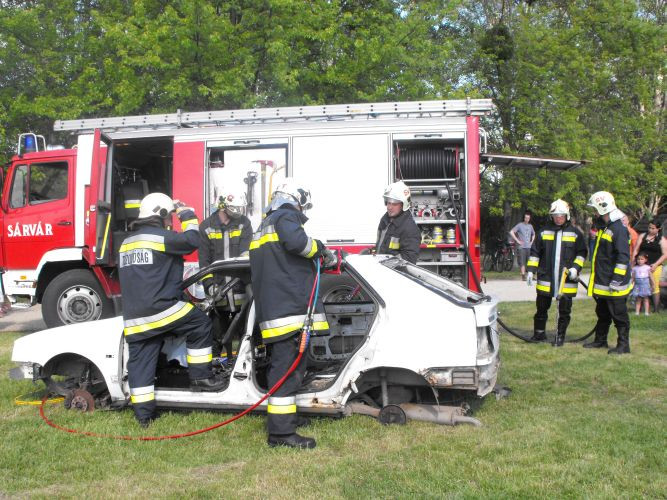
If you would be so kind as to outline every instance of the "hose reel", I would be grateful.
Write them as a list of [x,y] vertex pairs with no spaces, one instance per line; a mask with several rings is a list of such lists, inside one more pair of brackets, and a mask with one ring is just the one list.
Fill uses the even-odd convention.
[[433,147],[419,147],[401,148],[398,156],[399,160],[399,169],[404,180],[430,179],[456,178],[458,174],[458,158],[455,150]]

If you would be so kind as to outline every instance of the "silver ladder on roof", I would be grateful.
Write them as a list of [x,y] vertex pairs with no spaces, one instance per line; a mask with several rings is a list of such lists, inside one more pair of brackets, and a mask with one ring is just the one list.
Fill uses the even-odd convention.
[[144,129],[166,129],[190,127],[202,127],[312,120],[340,120],[390,118],[406,117],[411,118],[428,116],[433,117],[477,115],[489,114],[495,107],[491,99],[467,99],[456,100],[418,101],[379,103],[369,103],[249,109],[202,112],[180,112],[168,114],[143,115],[89,119],[65,120],[55,121],[54,131],[91,131],[98,128],[107,131],[128,131]]

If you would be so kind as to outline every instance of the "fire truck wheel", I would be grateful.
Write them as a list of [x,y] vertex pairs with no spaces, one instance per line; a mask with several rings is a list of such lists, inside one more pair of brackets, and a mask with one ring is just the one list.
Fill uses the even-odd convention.
[[90,271],[83,269],[73,269],[58,276],[47,286],[42,299],[42,313],[44,321],[49,328],[70,324],[96,320],[113,316],[113,304],[107,297],[94,276]]

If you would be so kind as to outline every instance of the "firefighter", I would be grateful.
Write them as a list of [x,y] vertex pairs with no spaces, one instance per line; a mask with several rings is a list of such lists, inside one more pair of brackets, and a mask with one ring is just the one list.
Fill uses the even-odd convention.
[[[324,255],[326,267],[337,265],[337,259],[321,242],[308,236],[302,227],[308,219],[303,212],[312,207],[310,193],[293,182],[287,181],[275,189],[265,218],[256,232],[250,245],[250,260],[257,319],[263,341],[269,349],[270,359],[267,375],[268,388],[272,387],[283,377],[298,355],[300,336],[304,323],[316,272],[315,261]],[[284,446],[298,448],[315,448],[315,440],[296,433],[297,421],[296,394],[301,385],[306,366],[304,357],[295,370],[268,400],[267,414],[268,446]],[[317,302],[312,324],[312,335],[326,334],[329,328],[321,301]]]
[[[157,362],[163,340],[167,334],[186,336],[187,356],[191,389],[195,391],[218,391],[225,388],[227,380],[220,376],[214,376],[211,366],[212,354],[211,323],[207,315],[185,300],[180,286],[184,269],[183,256],[195,251],[199,244],[198,221],[193,209],[161,193],[151,193],[141,200],[138,218],[133,224],[133,231],[124,239],[119,250],[119,276],[123,303],[124,337],[129,346],[128,372],[131,400],[136,417],[142,427],[146,427],[157,417],[154,390]],[[175,210],[180,220],[183,232],[177,233],[169,229],[171,215]]]
[[609,192],[601,191],[593,194],[588,201],[588,206],[593,207],[600,216],[596,222],[598,229],[592,260],[592,270],[588,288],[588,295],[596,298],[596,312],[597,318],[594,341],[583,345],[587,348],[608,348],[607,337],[612,320],[617,330],[617,347],[608,350],[608,354],[619,354],[630,353],[629,336],[630,324],[627,308],[626,299],[632,288],[630,268],[630,236],[622,221],[623,213],[616,207],[614,197]]
[[[217,211],[203,221],[199,228],[201,239],[198,255],[200,268],[206,267],[214,261],[247,256],[252,235],[252,228],[250,220],[245,216],[246,202],[246,193],[229,190],[219,197]],[[241,308],[246,300],[245,285],[238,284],[216,303],[216,313],[214,323],[214,354],[219,355],[221,348],[220,341],[230,324],[233,317]],[[221,279],[209,275],[203,279],[204,288],[210,297],[216,297],[220,288],[224,283]],[[232,356],[231,349],[231,343],[225,346],[228,358]],[[228,276],[225,281],[230,281]]]
[[410,212],[410,189],[404,182],[400,181],[391,184],[386,187],[384,193],[384,200],[386,207],[386,212],[380,220],[376,245],[376,253],[383,254],[399,255],[404,259],[412,263],[417,262],[421,240],[421,234]]
[[556,337],[552,345],[558,347],[563,345],[571,315],[572,299],[577,293],[577,279],[587,257],[587,250],[583,235],[580,230],[571,224],[569,204],[559,198],[551,204],[549,212],[552,221],[539,230],[532,246],[527,266],[528,271],[527,282],[531,285],[536,274],[536,313],[534,317],[534,333],[531,341],[546,341],[545,329],[549,310],[554,296],[558,301],[558,316]]

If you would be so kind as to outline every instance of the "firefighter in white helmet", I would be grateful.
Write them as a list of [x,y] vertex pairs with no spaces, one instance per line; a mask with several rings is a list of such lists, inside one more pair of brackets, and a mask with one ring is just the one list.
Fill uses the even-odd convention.
[[553,345],[559,347],[563,345],[571,315],[572,299],[577,293],[578,284],[577,280],[587,255],[587,249],[582,232],[570,223],[570,209],[567,202],[558,199],[551,204],[549,212],[551,221],[539,230],[533,243],[527,266],[528,272],[527,284],[532,285],[534,277],[536,278],[536,313],[534,317],[534,333],[531,341],[546,341],[545,330],[548,314],[553,298],[558,298],[558,318],[556,335]]
[[391,184],[386,187],[383,195],[386,208],[386,212],[382,217],[379,224],[375,248],[376,254],[384,254],[399,255],[404,259],[412,263],[416,263],[418,258],[421,239],[421,234],[410,212],[410,189],[404,182],[400,181]]
[[[303,226],[307,221],[304,211],[312,207],[309,191],[293,181],[287,180],[275,188],[266,216],[256,232],[250,245],[250,261],[257,319],[263,342],[268,346],[270,361],[267,376],[268,387],[273,387],[287,372],[298,354],[300,335],[304,325],[311,292],[316,274],[315,261],[323,257],[324,268],[337,266],[337,259],[321,242],[308,236]],[[298,448],[315,448],[315,440],[295,433],[298,422],[296,399],[306,368],[305,355],[299,365],[272,396],[268,398],[267,414],[268,442],[269,446],[284,446]],[[328,333],[329,327],[320,297],[315,306],[311,332],[315,335]]]
[[587,205],[592,207],[600,217],[596,222],[598,229],[592,260],[592,270],[587,294],[596,298],[596,314],[598,319],[595,329],[595,337],[593,341],[583,345],[587,348],[608,348],[607,337],[612,320],[616,326],[618,337],[616,348],[609,349],[608,354],[622,354],[630,352],[629,337],[630,323],[627,310],[626,298],[632,289],[630,266],[629,232],[622,222],[624,214],[616,206],[614,198],[609,192],[602,191],[592,194]]
[[[216,211],[201,223],[199,229],[201,240],[198,256],[199,260],[199,267],[203,268],[218,260],[247,256],[252,235],[252,229],[251,222],[245,214],[246,206],[246,196],[244,192],[228,189],[219,197]],[[204,278],[203,284],[207,294],[217,300],[214,318],[214,355],[218,356],[222,347],[220,341],[225,335],[235,314],[239,312],[246,301],[246,285],[240,283],[222,297],[217,297],[219,289],[225,284],[222,279],[211,275]],[[226,356],[231,359],[231,337],[227,335]],[[230,280],[229,276],[226,281]]]
[[[131,400],[135,415],[141,426],[146,427],[156,418],[154,386],[158,357],[165,335],[186,335],[187,357],[191,388],[196,391],[218,391],[226,388],[226,379],[213,373],[211,364],[212,358],[211,322],[207,315],[186,300],[180,286],[183,279],[184,262],[183,257],[197,249],[199,245],[198,221],[193,209],[161,193],[152,193],[142,198],[138,219],[132,223],[133,232],[124,239],[119,250],[119,276],[122,296],[124,327],[124,336],[129,348],[129,357],[127,365]],[[174,210],[181,222],[182,232],[178,233],[169,229]]]

